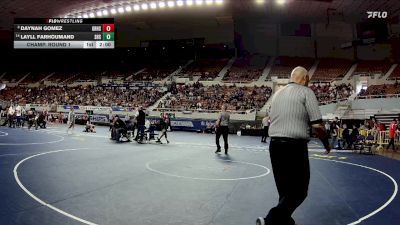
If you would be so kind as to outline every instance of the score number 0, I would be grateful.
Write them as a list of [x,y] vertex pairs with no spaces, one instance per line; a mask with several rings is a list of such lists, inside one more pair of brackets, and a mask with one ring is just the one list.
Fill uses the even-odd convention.
[[114,24],[103,24],[103,32],[114,32],[115,26],[114,28]]

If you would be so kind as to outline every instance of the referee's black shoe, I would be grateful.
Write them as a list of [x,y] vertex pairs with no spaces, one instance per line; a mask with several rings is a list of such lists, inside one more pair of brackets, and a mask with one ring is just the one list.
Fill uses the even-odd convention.
[[219,148],[214,152],[216,153],[220,153],[221,151],[221,149]]
[[[256,224],[257,225],[272,225],[271,223],[267,222],[265,218],[261,217],[259,217],[258,219],[257,217]],[[293,223],[290,224],[297,225],[299,224],[294,223],[294,221],[290,221]],[[275,223],[273,224],[275,225]]]

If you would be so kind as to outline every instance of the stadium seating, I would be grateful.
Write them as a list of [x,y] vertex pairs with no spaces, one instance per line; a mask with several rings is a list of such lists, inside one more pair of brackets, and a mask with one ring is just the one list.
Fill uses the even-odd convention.
[[27,72],[19,72],[13,71],[15,72],[8,72],[3,76],[2,80],[3,82],[6,81],[12,83],[18,82],[21,79],[27,74],[29,73]]
[[[113,70],[111,71],[106,71],[101,74],[102,77],[108,79],[119,79],[123,80],[132,75],[136,72],[134,71],[123,71]],[[140,68],[136,69],[139,70],[139,69]]]
[[46,76],[50,75],[50,72],[47,73],[43,72],[33,72],[31,73],[23,80],[21,84],[26,84],[35,83],[40,81],[46,77]]
[[391,74],[389,77],[389,79],[394,79],[392,80],[399,79],[400,79],[400,66],[399,64]]
[[344,77],[347,72],[348,72],[352,65],[352,63],[350,60],[340,59],[321,59],[317,67],[317,68],[312,77],[312,81],[327,81],[338,80]]
[[168,61],[154,62],[150,62],[145,66],[145,70],[142,72],[138,74],[131,77],[132,78],[127,81],[158,81],[162,80],[178,69],[179,67],[184,65],[187,61],[181,60],[176,61],[170,60]]
[[48,81],[56,83],[61,83],[66,80],[71,78],[76,74],[78,73],[76,72],[55,72],[55,74],[54,74],[46,80]]
[[268,60],[268,57],[263,55],[257,54],[253,54],[251,55],[244,56],[237,59],[232,66],[224,76],[223,81],[230,82],[249,82],[256,81],[260,77],[265,66]]
[[[381,95],[387,95],[396,94],[400,94],[400,83],[396,82],[395,84],[388,84],[376,85],[372,85],[367,88],[367,90],[362,90],[359,94],[359,96]],[[378,96],[381,97],[383,96]]]
[[372,76],[377,75],[382,76],[386,74],[390,68],[392,64],[386,61],[371,61],[367,60],[369,61],[359,61],[356,69],[353,74],[354,75],[367,76]]
[[228,104],[228,110],[241,111],[252,109],[261,109],[269,99],[272,91],[270,87],[247,87],[225,86],[215,85],[206,87],[200,83],[196,83],[192,85],[179,85],[171,91],[173,94],[159,104],[158,108],[168,108],[184,110],[219,110],[222,103]]
[[294,67],[298,66],[302,66],[308,70],[311,68],[315,60],[310,58],[298,57],[293,57],[281,56],[276,58],[269,74],[269,78],[276,76],[279,78],[289,78],[290,74]]
[[113,89],[112,91],[101,86],[93,86],[61,87],[49,87],[31,88],[16,87],[14,88],[8,88],[0,93],[0,98],[6,101],[18,102],[22,104],[31,103],[31,104],[79,105],[102,106],[112,106],[135,107],[141,105],[147,107],[152,105],[164,95],[163,91],[156,88],[150,89],[129,90]]
[[70,79],[69,79],[67,83],[72,83],[78,81],[82,81],[80,82],[87,81],[96,81],[101,79],[101,77],[104,73],[104,71],[82,71],[84,72],[77,73],[77,75]]
[[322,105],[327,104],[341,100],[346,99],[351,96],[354,92],[353,88],[350,84],[346,84],[336,85],[329,82],[323,82],[321,83],[313,83],[308,86],[314,91],[314,92],[318,100]]
[[217,77],[220,71],[225,67],[229,60],[229,59],[225,58],[223,59],[199,59],[195,61],[182,71],[181,74],[184,76],[200,76],[200,80],[209,80],[207,81],[213,80]]

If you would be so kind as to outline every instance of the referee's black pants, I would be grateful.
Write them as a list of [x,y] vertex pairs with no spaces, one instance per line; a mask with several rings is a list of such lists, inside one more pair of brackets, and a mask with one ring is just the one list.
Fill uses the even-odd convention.
[[392,150],[395,150],[394,139],[395,138],[390,138],[389,145],[388,143],[387,150],[391,147],[389,146],[392,146]]
[[217,150],[220,150],[221,148],[219,141],[222,134],[223,137],[224,143],[224,149],[226,154],[228,151],[228,138],[229,130],[228,126],[221,126],[217,128],[216,133],[216,140]]
[[310,177],[310,171],[308,153],[307,140],[301,140],[285,138],[272,138],[271,140],[269,149],[273,172],[279,196],[279,201],[278,205],[270,210],[266,218],[266,224],[277,225],[294,225],[295,223],[291,216],[298,206],[300,206],[307,196]]
[[266,142],[267,136],[268,138],[268,133],[269,127],[268,126],[264,126],[263,128],[262,135],[262,140],[260,141],[265,142]]

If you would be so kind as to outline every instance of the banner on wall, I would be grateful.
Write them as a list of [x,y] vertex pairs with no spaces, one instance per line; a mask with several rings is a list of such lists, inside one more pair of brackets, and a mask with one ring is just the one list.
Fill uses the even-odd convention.
[[215,121],[197,120],[172,120],[171,123],[171,127],[175,130],[179,130],[198,131],[204,131],[211,128],[215,126]]
[[124,107],[118,106],[114,106],[110,108],[112,108],[112,111],[117,112],[121,112],[126,111]]
[[76,105],[70,106],[72,105],[64,105],[63,108],[66,109],[70,110],[72,108],[75,110],[79,110],[80,108],[80,106]]
[[[215,120],[204,120],[184,119],[179,119],[177,120],[173,119],[169,122],[173,130],[192,131],[206,131],[215,127]],[[147,118],[151,123],[158,124],[160,119],[155,117],[151,117]]]
[[98,123],[109,123],[109,121],[108,116],[102,115],[94,115],[90,116],[90,118],[91,122]]
[[[108,116],[104,115],[89,115],[91,123],[109,123],[109,121]],[[67,119],[68,113],[49,113],[48,115],[51,117],[62,119]],[[83,118],[85,114],[75,114],[75,119],[78,120],[83,120]]]
[[101,111],[107,111],[108,109],[108,111],[112,108],[108,107],[94,106],[80,106],[80,109],[85,110]]

